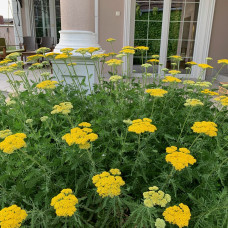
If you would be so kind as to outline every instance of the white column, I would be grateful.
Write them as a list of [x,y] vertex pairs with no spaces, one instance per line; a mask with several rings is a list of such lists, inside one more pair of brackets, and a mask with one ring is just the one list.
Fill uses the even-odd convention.
[[[215,4],[216,0],[212,0],[208,1],[209,0],[201,0],[200,3],[198,18],[197,26],[197,30],[196,34],[194,52],[193,61],[197,62],[198,63],[205,63],[208,56],[210,43],[212,27],[213,21]],[[193,78],[197,78],[202,70],[198,67],[194,65],[192,72],[192,76]],[[202,79],[205,79],[205,73],[202,77]]]
[[78,48],[95,47],[99,47],[99,44],[97,42],[96,36],[94,32],[95,30],[95,5],[94,0],[60,0],[61,12],[61,24],[60,39],[59,44],[55,47],[55,52],[59,52],[61,48],[70,47],[77,49]]

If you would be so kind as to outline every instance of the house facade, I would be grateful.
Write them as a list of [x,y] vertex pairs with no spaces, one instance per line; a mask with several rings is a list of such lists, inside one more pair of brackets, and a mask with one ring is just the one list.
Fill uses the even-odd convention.
[[[41,37],[50,36],[54,37],[57,52],[64,47],[72,47],[76,48],[94,46],[99,46],[107,52],[113,52],[110,44],[106,42],[106,39],[111,37],[116,39],[114,46],[114,51],[119,51],[124,46],[147,46],[150,48],[145,57],[145,60],[150,59],[153,54],[160,55],[160,62],[163,67],[170,68],[170,55],[181,55],[183,59],[180,65],[182,72],[185,72],[186,62],[190,61],[194,61],[198,63],[205,63],[206,56],[215,59],[209,63],[215,68],[206,74],[214,74],[219,67],[216,61],[217,59],[228,58],[228,30],[226,24],[228,17],[227,11],[228,7],[228,0],[222,0],[116,0],[12,0],[12,7],[15,24],[16,43],[23,43],[23,36],[35,36],[39,39]],[[132,68],[136,73],[140,72],[141,57],[136,54],[132,60]],[[192,70],[192,78],[199,74],[197,66]],[[228,69],[224,68],[222,73],[227,75]]]

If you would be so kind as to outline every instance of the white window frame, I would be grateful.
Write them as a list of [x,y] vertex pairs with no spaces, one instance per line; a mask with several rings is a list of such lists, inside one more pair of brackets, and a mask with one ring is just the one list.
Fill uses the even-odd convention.
[[[200,0],[198,16],[196,33],[194,50],[193,57],[193,61],[200,63],[205,63],[208,56],[210,44],[211,33],[212,29],[214,12],[216,0]],[[124,25],[123,46],[129,46],[127,45],[134,46],[134,37],[135,15],[135,8],[136,0],[124,0]],[[160,50],[160,62],[165,68],[167,60],[167,54],[169,33],[171,6],[172,0],[165,0],[164,3],[162,25],[161,43]],[[192,69],[191,78],[197,78],[201,70],[199,67],[195,66]],[[126,59],[123,67],[126,69]],[[203,76],[202,74],[202,79],[205,79],[205,72]],[[136,73],[135,76],[142,75]],[[133,67],[133,58],[131,64]],[[184,74],[179,76],[182,77]]]

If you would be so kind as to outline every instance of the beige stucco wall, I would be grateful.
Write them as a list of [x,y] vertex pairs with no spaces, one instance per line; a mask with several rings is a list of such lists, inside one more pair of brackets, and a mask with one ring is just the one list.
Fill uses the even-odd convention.
[[[99,43],[102,48],[103,49],[107,51],[105,52],[112,52],[111,46],[109,42],[108,44],[106,41],[107,38],[115,38],[116,42],[113,43],[114,49],[115,53],[116,52],[120,51],[123,46],[123,38],[124,16],[124,1],[122,0],[99,0],[99,31]],[[116,16],[116,11],[120,11],[120,16]]]
[[15,26],[12,26],[0,25],[0,37],[5,38],[7,46],[8,45],[15,45],[14,27]]
[[23,36],[28,36],[27,32],[26,23],[26,18],[25,14],[26,16],[25,11],[25,0],[22,1],[22,6],[24,7],[21,8],[21,12],[22,26],[23,24],[22,28],[23,32]]
[[94,4],[94,0],[62,0],[60,1],[61,9],[61,24],[62,30],[77,30],[90,31],[94,32],[95,17]]
[[[228,11],[227,13],[228,7],[228,0],[217,0],[216,2],[214,18],[213,23],[211,39],[209,53],[209,57],[213,57],[213,62],[211,62],[211,65],[217,70],[219,69],[219,65],[217,64],[217,60],[225,58],[228,59],[228,25],[227,27],[228,19]],[[225,67],[222,73],[228,73],[228,68],[226,67]]]

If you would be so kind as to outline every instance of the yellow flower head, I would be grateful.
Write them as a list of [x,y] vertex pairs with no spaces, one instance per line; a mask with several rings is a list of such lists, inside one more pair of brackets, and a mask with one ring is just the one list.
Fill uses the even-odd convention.
[[9,63],[13,61],[9,59],[5,59],[1,61],[0,60],[0,65],[4,65],[5,66]]
[[122,60],[116,59],[111,59],[105,62],[108,66],[117,66],[122,64],[124,62]]
[[89,47],[88,50],[89,53],[91,54],[95,52],[100,50],[100,48],[98,47]]
[[77,209],[76,208],[76,204],[78,204],[78,200],[74,194],[73,193],[71,189],[63,189],[60,194],[52,198],[51,202],[51,206],[53,206],[56,211],[57,216],[69,217],[73,216]]
[[107,42],[111,42],[110,43],[115,41],[117,40],[113,38],[109,38],[105,41]]
[[222,59],[217,61],[219,65],[220,64],[228,65],[228,59]]
[[203,106],[204,105],[203,102],[199,101],[201,100],[195,99],[187,99],[185,104],[183,105],[188,106],[193,106],[191,107],[199,106]]
[[24,140],[27,136],[23,133],[15,133],[17,134],[10,135],[5,138],[0,144],[0,151],[1,149],[4,153],[11,154],[15,151],[15,150],[20,149],[27,146]]
[[[90,128],[91,124],[86,122],[83,122],[79,124],[78,123],[78,127],[71,129],[71,132],[66,134],[61,138],[66,141],[69,146],[71,146],[75,144],[79,145],[79,148],[82,149],[89,149],[90,147],[90,142],[93,142],[97,140],[98,139],[98,135],[94,133],[92,133],[92,129]],[[80,128],[81,127],[83,128]]]
[[173,70],[169,70],[171,71],[167,72],[175,76],[176,75],[181,73],[181,71]]
[[155,89],[148,89],[147,88],[146,93],[148,93],[152,96],[157,97],[164,97],[164,95],[168,93],[167,91],[162,89],[157,88]]
[[133,49],[124,49],[120,51],[120,53],[129,54],[135,54],[135,50]]
[[201,91],[201,93],[212,96],[216,96],[219,95],[217,92],[211,91],[209,89],[205,89]]
[[182,203],[178,205],[180,206],[174,206],[166,208],[166,209],[163,213],[163,215],[166,221],[172,224],[176,225],[180,228],[187,226],[188,226],[191,215],[190,210],[188,206]]
[[177,83],[183,82],[181,80],[175,77],[171,76],[165,76],[165,79],[161,80],[164,82]]
[[55,85],[59,83],[56,81],[47,80],[45,81],[44,81],[36,85],[37,88],[42,89],[54,89],[57,87]]
[[157,59],[150,59],[146,61],[152,64],[160,63],[159,62],[159,60]]
[[196,161],[196,160],[191,154],[190,156],[190,151],[186,148],[179,148],[179,151],[177,151],[177,147],[173,146],[172,147],[168,147],[167,146],[166,151],[168,153],[166,156],[166,162],[168,162],[172,164],[175,169],[179,171],[185,168],[186,166],[187,168],[189,164],[193,165]]
[[228,96],[221,96],[214,99],[214,100],[218,101],[218,103],[219,101],[222,106],[228,106]]
[[138,46],[134,48],[136,49],[134,50],[138,50],[142,52],[150,50],[149,49],[149,47],[143,46]]
[[51,53],[46,53],[45,56],[45,58],[53,58],[60,54],[61,53],[49,52]]
[[213,67],[207,64],[198,64],[199,67],[203,69],[211,68],[212,70]]
[[50,48],[44,47],[42,47],[38,49],[37,48],[36,53],[41,54],[43,54],[50,51]]
[[66,53],[66,54],[70,53],[75,49],[73,48],[64,48],[60,50],[62,53]]
[[72,108],[73,108],[73,104],[72,106],[71,102],[64,102],[62,103],[58,104],[60,105],[56,105],[53,107],[53,111],[51,111],[51,114],[54,114],[61,113],[65,115],[70,113]]
[[145,206],[150,208],[155,206],[157,205],[161,207],[165,207],[167,203],[169,203],[171,200],[171,196],[169,194],[165,194],[163,191],[159,190],[160,189],[156,186],[152,186],[154,187],[149,187],[149,191],[143,193],[144,200],[144,204]]
[[172,59],[170,60],[179,61],[183,60],[181,56],[175,55],[169,57]]
[[192,85],[196,84],[195,83],[194,81],[190,80],[185,80],[184,79],[183,84]]
[[64,53],[63,54],[59,54],[56,56],[55,57],[56,60],[64,60],[68,59],[70,54],[73,54],[71,53],[66,53],[68,54]]
[[204,81],[202,82],[197,82],[193,85],[195,86],[200,87],[210,87],[212,84],[210,82]]
[[5,130],[0,131],[0,138],[3,139],[4,139],[8,136],[12,135],[12,134],[11,130],[7,129]]
[[12,206],[4,208],[0,211],[0,222],[1,228],[19,228],[24,220],[26,219],[27,215],[26,211],[22,209],[16,205],[12,205]]
[[186,65],[197,65],[197,63],[193,61],[189,61],[191,62],[187,62]]
[[27,61],[30,62],[39,60],[40,58],[44,58],[45,56],[41,54],[35,54],[37,55],[28,56]]
[[132,46],[124,46],[122,49],[122,50],[127,49],[134,49],[134,47]]
[[112,82],[116,82],[122,79],[122,76],[114,75],[112,76],[108,79]]
[[203,122],[195,122],[193,126],[190,128],[194,131],[192,132],[198,133],[202,133],[207,135],[211,137],[217,136],[217,130],[218,132],[217,126],[218,125],[213,122],[201,121]]
[[139,134],[147,132],[152,133],[156,131],[157,130],[156,125],[155,127],[152,123],[151,125],[152,120],[148,118],[143,118],[145,119],[140,119],[134,120],[132,121],[132,125],[129,126],[128,129],[129,132],[136,132],[134,133]]
[[92,180],[94,184],[97,188],[97,192],[102,198],[106,197],[110,197],[112,198],[121,194],[121,191],[120,187],[124,185],[125,185],[125,183],[120,175],[122,173],[117,169],[111,169],[110,172],[104,172],[100,174],[93,176]]

